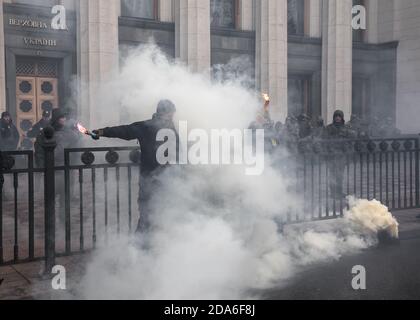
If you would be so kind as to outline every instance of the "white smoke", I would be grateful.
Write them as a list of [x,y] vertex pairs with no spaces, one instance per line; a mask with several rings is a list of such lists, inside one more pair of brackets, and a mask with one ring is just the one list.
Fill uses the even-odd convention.
[[398,228],[399,224],[389,211],[388,208],[376,200],[371,201],[350,197],[349,200],[351,208],[345,215],[346,218],[365,230],[376,234],[381,231],[386,231],[393,238],[399,238]]
[[[298,269],[320,261],[332,260],[373,245],[377,239],[370,233],[364,234],[362,229],[356,227],[352,218],[340,219],[330,222],[316,223],[286,227],[283,233],[278,230],[278,220],[287,213],[290,208],[300,208],[300,201],[290,191],[289,179],[268,165],[268,160],[264,173],[260,176],[246,176],[241,166],[226,166],[184,167],[167,170],[160,178],[164,187],[153,199],[153,219],[157,228],[146,243],[133,237],[116,238],[96,250],[84,276],[77,287],[77,297],[91,299],[230,299],[253,298],[252,289],[263,289],[278,285],[283,281],[290,278]],[[134,121],[150,118],[158,101],[163,98],[171,99],[177,106],[177,119],[188,121],[189,128],[246,128],[262,104],[258,94],[242,87],[234,81],[213,82],[203,76],[189,73],[184,66],[169,62],[153,45],[132,53],[127,60],[119,78],[107,86],[103,105],[105,110],[115,107],[115,102],[121,102]],[[349,212],[358,218],[366,206],[362,202],[362,207]],[[102,124],[116,124],[114,119],[102,119]]]

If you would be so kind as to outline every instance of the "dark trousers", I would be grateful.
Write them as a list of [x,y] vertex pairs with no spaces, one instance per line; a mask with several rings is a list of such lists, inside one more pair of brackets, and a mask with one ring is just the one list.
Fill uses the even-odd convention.
[[140,215],[136,231],[136,233],[145,233],[149,232],[152,227],[151,219],[151,215],[153,211],[152,204],[152,197],[159,193],[160,182],[155,174],[151,174],[149,175],[141,175],[140,180],[139,187],[138,206]]

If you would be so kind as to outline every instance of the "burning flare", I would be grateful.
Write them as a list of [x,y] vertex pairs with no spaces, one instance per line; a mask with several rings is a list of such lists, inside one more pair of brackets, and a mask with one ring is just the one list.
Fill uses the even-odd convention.
[[77,128],[79,131],[80,132],[83,134],[89,134],[89,131],[79,123],[77,123]]
[[263,99],[264,97],[265,102],[269,102],[270,100],[270,98],[268,94],[266,93],[262,93]]
[[81,123],[77,123],[77,127],[78,131],[82,133],[83,134],[91,136],[92,138],[96,140],[100,138],[99,137],[97,134],[91,132],[80,124]]

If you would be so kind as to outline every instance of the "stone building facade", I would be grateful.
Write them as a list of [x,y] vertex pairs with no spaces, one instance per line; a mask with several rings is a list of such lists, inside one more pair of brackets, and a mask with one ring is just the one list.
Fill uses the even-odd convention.
[[[420,96],[420,1],[407,0],[141,0],[0,0],[0,74],[0,111],[9,110],[23,134],[40,116],[42,110],[65,106],[70,108],[89,125],[93,125],[100,106],[94,103],[98,89],[96,84],[114,77],[126,48],[148,43],[151,37],[167,55],[185,62],[193,72],[210,73],[211,66],[228,63],[237,57],[248,62],[246,71],[251,75],[255,89],[269,93],[272,99],[274,117],[283,121],[287,115],[305,113],[315,117],[320,115],[329,123],[335,108],[341,108],[348,119],[353,114],[372,119],[376,116],[393,118],[400,129],[406,133],[418,132],[418,116]],[[51,27],[51,7],[61,4],[66,10],[66,30],[57,30]],[[352,30],[352,9],[354,5],[362,5],[366,8],[367,30]]]

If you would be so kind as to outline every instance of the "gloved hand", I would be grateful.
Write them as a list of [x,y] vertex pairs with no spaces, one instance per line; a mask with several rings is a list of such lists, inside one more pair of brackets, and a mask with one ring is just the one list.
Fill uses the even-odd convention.
[[91,136],[93,140],[99,140],[101,135],[102,135],[102,130],[93,130]]

